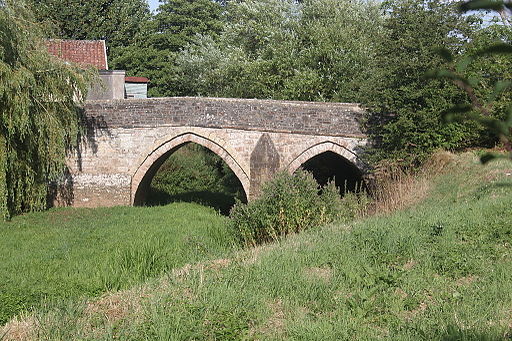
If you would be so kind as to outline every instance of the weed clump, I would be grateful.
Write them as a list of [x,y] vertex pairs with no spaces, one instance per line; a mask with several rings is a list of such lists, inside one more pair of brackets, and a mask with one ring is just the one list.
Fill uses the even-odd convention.
[[332,182],[320,188],[312,174],[301,170],[292,175],[285,172],[280,173],[272,180],[263,185],[260,197],[248,204],[237,202],[231,211],[230,215],[232,227],[240,240],[243,244],[253,246],[263,243],[277,240],[286,235],[299,232],[335,221],[340,221],[352,219],[359,213],[361,202],[356,195],[349,195],[342,199],[339,190]]

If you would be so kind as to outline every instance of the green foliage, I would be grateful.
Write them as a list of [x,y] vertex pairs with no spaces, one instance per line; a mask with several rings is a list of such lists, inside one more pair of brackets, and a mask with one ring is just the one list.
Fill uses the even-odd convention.
[[153,179],[152,186],[157,189],[164,190],[171,195],[189,191],[201,191],[210,189],[214,191],[224,191],[224,186],[223,179],[227,176],[224,172],[223,163],[222,159],[202,146],[195,144],[189,144],[181,148],[170,156],[168,160],[164,163],[157,174]]
[[215,2],[210,0],[163,0],[154,19],[156,25],[155,32],[159,33],[154,38],[153,44],[157,47],[177,51],[182,48],[191,41],[194,36],[198,34],[210,34],[214,35],[222,29],[222,23],[219,19],[221,14],[221,6]]
[[491,25],[480,30],[463,55],[457,61],[447,49],[441,50],[441,55],[450,63],[449,67],[436,69],[430,73],[431,77],[438,79],[448,79],[464,91],[471,100],[470,104],[459,102],[444,113],[445,122],[475,122],[486,128],[487,133],[500,141],[509,153],[509,155],[486,153],[481,158],[482,163],[486,163],[498,157],[507,157],[512,159],[512,104],[510,100],[512,93],[512,60],[510,56],[512,52],[512,13],[510,9],[510,2],[502,1],[484,1],[480,0],[463,3],[459,8],[464,12],[474,9],[499,11],[503,23]]
[[[354,192],[346,192],[343,196],[341,202],[339,202],[337,197],[334,196],[340,192],[334,192],[334,189],[330,189],[325,194],[324,201],[327,203],[338,203],[338,205],[332,205],[327,208],[327,213],[328,215],[337,217],[336,221],[340,223],[344,222],[347,223],[354,221],[357,217],[365,216],[372,201],[372,198],[364,191],[356,193]],[[333,183],[329,183],[326,187],[333,186]]]
[[[510,333],[510,308],[512,304],[512,258],[510,240],[512,233],[512,203],[510,163],[501,161],[482,167],[473,167],[477,160],[470,152],[456,157],[448,173],[434,177],[429,197],[419,205],[384,216],[377,216],[343,225],[334,224],[291,236],[280,242],[238,252],[216,262],[201,262],[175,271],[145,285],[143,290],[134,289],[110,294],[96,302],[63,304],[40,310],[25,320],[39,338],[47,340],[99,339],[174,340],[210,340],[219,339],[242,340],[435,340],[504,340]],[[123,314],[108,315],[111,307]]]
[[43,43],[41,28],[35,24],[31,12],[19,1],[7,1],[0,8],[0,147],[0,195],[0,216],[5,218],[17,213],[45,208],[48,182],[61,175],[67,150],[76,144],[79,131],[80,113],[76,100],[81,100],[87,89],[87,73],[82,72],[49,56]]
[[133,44],[150,18],[149,8],[146,0],[69,0],[65,1],[57,0],[28,0],[35,12],[37,19],[42,22],[49,22],[56,28],[52,37],[70,39],[105,39],[110,59],[116,58],[124,47]]
[[[332,183],[319,190],[317,183],[311,174],[303,171],[298,171],[294,175],[284,172],[280,173],[272,180],[263,185],[261,196],[247,204],[237,203],[233,208],[230,214],[232,227],[242,242],[247,245],[255,245],[271,241],[275,241],[289,234],[296,233],[337,220],[354,216],[352,201],[349,205],[344,205],[337,188]],[[346,214],[347,216],[341,218],[339,214]]]
[[470,122],[443,124],[440,113],[448,108],[452,101],[467,102],[465,95],[449,82],[441,80],[426,80],[425,75],[427,71],[447,64],[435,51],[440,46],[445,46],[455,55],[459,52],[474,29],[472,18],[462,16],[454,5],[445,2],[425,0],[394,0],[384,2],[383,7],[387,13],[376,50],[373,71],[360,93],[360,101],[370,108],[367,125],[370,135],[374,142],[369,151],[369,160],[376,161],[386,158],[394,159],[409,164],[424,160],[432,151],[441,148],[453,150],[481,143],[479,126]]
[[107,291],[118,290],[141,284],[148,279],[159,276],[166,272],[192,262],[196,262],[229,254],[235,242],[226,225],[228,220],[211,209],[197,205],[180,203],[161,207],[142,208],[124,207],[93,209],[81,209],[65,208],[27,214],[15,217],[9,222],[0,222],[0,306],[0,326],[17,314],[40,306],[46,302],[55,302],[65,298],[76,300],[86,297],[98,296]]
[[368,65],[372,60],[373,36],[379,31],[380,17],[376,3],[363,1],[345,2],[330,0],[313,0],[300,2],[289,0],[248,0],[228,3],[225,16],[227,20],[223,30],[217,39],[206,36],[199,37],[177,56],[177,64],[183,84],[183,93],[225,97],[285,99],[294,100],[328,100],[353,101],[360,83],[368,71]]
[[111,62],[117,68],[127,70],[128,75],[144,76],[150,78],[149,96],[164,96],[189,95],[184,93],[182,85],[183,81],[180,77],[175,62],[176,54],[199,34],[214,36],[221,30],[222,26],[221,16],[222,8],[219,4],[210,0],[164,0],[158,9],[157,14],[146,22],[140,34],[134,37],[134,43],[125,47]]
[[161,167],[153,179],[151,186],[152,193],[150,195],[148,204],[152,205],[178,201],[194,202],[213,207],[224,214],[228,214],[236,199],[245,201],[245,196],[243,188],[239,180],[226,163],[218,156],[206,148],[196,144],[189,144],[182,147],[171,155]]
[[6,178],[7,166],[7,153],[5,137],[2,135],[0,135],[0,216],[4,219],[9,216],[8,201],[7,176]]

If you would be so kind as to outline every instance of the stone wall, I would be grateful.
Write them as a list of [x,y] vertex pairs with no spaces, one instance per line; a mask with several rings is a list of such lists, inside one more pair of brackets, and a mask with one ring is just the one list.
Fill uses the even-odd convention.
[[83,141],[80,147],[68,160],[73,189],[73,206],[111,206],[136,204],[142,202],[154,174],[162,162],[173,152],[185,143],[193,142],[205,146],[221,157],[236,174],[243,186],[249,199],[258,195],[260,185],[279,170],[294,171],[312,157],[326,151],[335,152],[359,167],[363,167],[357,156],[360,148],[367,142],[357,123],[362,111],[354,104],[341,104],[195,98],[162,99],[96,102],[87,103],[85,112],[90,128],[89,134]]
[[284,132],[302,134],[353,137],[364,137],[359,124],[363,111],[357,104],[337,103],[303,102],[245,99],[203,98],[190,97],[138,99],[115,101],[91,101],[87,103],[86,108],[87,117],[99,124],[113,128],[131,128],[168,125],[173,126],[186,126],[216,128],[226,128],[258,131],[263,132]]

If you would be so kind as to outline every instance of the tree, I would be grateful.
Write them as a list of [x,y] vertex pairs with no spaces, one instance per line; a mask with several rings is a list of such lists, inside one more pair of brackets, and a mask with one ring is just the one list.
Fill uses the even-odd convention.
[[134,43],[135,37],[139,35],[146,22],[150,19],[150,12],[146,0],[70,0],[66,1],[56,0],[29,0],[39,22],[50,21],[55,27],[52,37],[68,39],[106,39],[109,57],[114,58],[119,54],[119,50]]
[[301,56],[304,64],[318,75],[319,80],[317,88],[319,99],[350,102],[356,101],[363,81],[369,77],[376,55],[376,41],[382,26],[382,17],[377,3],[370,1],[358,1],[354,2],[334,0],[303,0],[303,14],[302,14],[299,28],[303,52]]
[[454,150],[480,143],[481,127],[471,122],[454,122],[448,125],[443,124],[440,114],[454,102],[467,102],[466,95],[450,82],[438,79],[427,80],[424,75],[430,70],[442,67],[447,64],[436,52],[439,46],[445,46],[456,55],[460,53],[475,29],[474,18],[461,15],[454,4],[433,0],[392,0],[382,3],[387,15],[380,35],[371,75],[360,93],[360,101],[369,108],[367,127],[373,142],[368,151],[368,159],[374,162],[384,159],[393,159],[407,165],[418,163],[436,149],[441,148]]
[[42,39],[43,34],[30,11],[18,0],[6,0],[0,4],[0,216],[7,218],[17,213],[45,208],[48,190],[48,182],[57,178],[62,174],[67,150],[76,142],[79,131],[80,113],[75,100],[87,92],[87,74],[53,58],[47,52]]
[[294,9],[296,5],[290,0],[266,0],[261,1],[249,0],[229,3],[226,14],[227,19],[226,26],[217,40],[207,36],[201,36],[178,56],[177,64],[181,72],[180,76],[188,93],[226,97],[259,98],[279,98],[275,93],[276,89],[284,87],[283,81],[294,73],[297,38],[293,37],[296,29],[297,22],[294,18]]
[[353,101],[359,82],[364,76],[372,57],[372,38],[379,28],[380,17],[376,3],[363,1],[309,0],[300,2],[292,0],[247,0],[228,3],[226,11],[227,22],[217,40],[206,36],[200,37],[177,57],[177,64],[180,69],[182,82],[188,93],[228,97],[265,98],[297,100],[332,100]]
[[[481,30],[465,53],[457,59],[446,47],[440,51],[440,55],[444,57],[449,64],[446,68],[441,68],[430,72],[430,77],[441,79],[448,79],[465,92],[470,101],[469,103],[459,102],[453,107],[446,111],[444,117],[446,122],[474,122],[485,128],[487,133],[498,139],[509,153],[506,157],[512,160],[512,104],[510,100],[512,93],[512,60],[510,56],[512,52],[512,3],[508,0],[471,0],[460,4],[459,10],[464,13],[472,10],[495,11],[500,15],[501,25],[495,24]],[[497,158],[505,157],[503,154],[486,153],[481,158],[482,164]]]
[[150,96],[162,96],[185,95],[180,84],[181,80],[177,74],[175,60],[177,53],[182,49],[199,34],[211,36],[216,36],[221,29],[223,24],[221,19],[222,11],[222,6],[211,0],[162,0],[157,13],[143,28],[140,34],[135,37],[135,43],[125,48],[112,62],[117,68],[126,69],[129,75],[139,75],[147,77],[151,80],[149,92]]
[[161,4],[154,19],[155,31],[156,34],[152,37],[152,45],[159,49],[168,49],[172,51],[177,52],[190,42],[198,34],[216,35],[222,28],[222,22],[220,18],[222,10],[221,6],[217,3],[211,0],[160,0]]

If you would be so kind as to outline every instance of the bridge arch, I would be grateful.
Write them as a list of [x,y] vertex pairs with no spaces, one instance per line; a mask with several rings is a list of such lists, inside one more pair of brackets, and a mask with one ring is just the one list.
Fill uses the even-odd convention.
[[249,177],[234,157],[226,149],[222,144],[215,141],[211,138],[202,136],[196,133],[188,132],[176,136],[159,145],[140,162],[132,177],[131,186],[131,205],[138,205],[144,202],[146,194],[152,179],[160,167],[169,156],[186,143],[192,142],[201,145],[215,153],[227,164],[237,177],[241,183],[247,197],[248,198],[250,182]]
[[309,160],[316,156],[326,152],[332,152],[342,157],[351,163],[351,164],[362,172],[362,167],[361,167],[357,156],[354,152],[343,146],[337,143],[329,141],[325,141],[312,146],[307,149],[301,153],[294,159],[290,163],[287,168],[290,173],[294,173],[301,165],[305,163]]
[[342,145],[331,141],[326,141],[314,145],[308,148],[291,161],[287,168],[291,174],[301,167],[311,172],[320,185],[324,185],[329,181],[336,179],[336,186],[340,187],[341,192],[350,191],[356,191],[361,189],[364,183],[363,176],[363,168],[361,163],[357,156],[354,152]]

